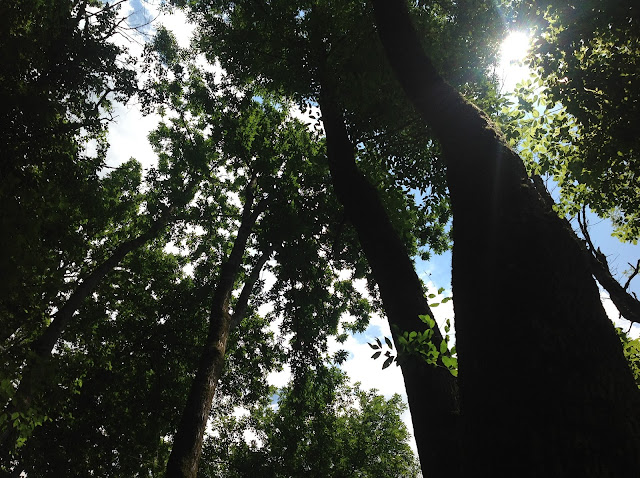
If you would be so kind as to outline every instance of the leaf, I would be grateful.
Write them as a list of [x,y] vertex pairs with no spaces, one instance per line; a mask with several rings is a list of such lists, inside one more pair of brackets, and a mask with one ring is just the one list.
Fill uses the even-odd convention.
[[423,322],[428,325],[429,328],[433,328],[435,325],[435,320],[430,317],[431,316],[425,315],[427,316],[422,316],[423,318]]
[[457,360],[455,357],[443,356],[442,357],[442,362],[448,369],[457,368],[458,362],[457,364]]
[[446,353],[448,349],[447,343],[444,339],[440,344],[440,353],[442,354]]
[[371,357],[372,359],[376,359],[381,355],[381,351],[377,351],[379,352],[375,352]]
[[386,369],[393,362],[394,358],[395,357],[390,357],[386,359],[382,366],[382,369]]
[[385,341],[387,345],[390,349],[393,349],[393,346],[391,340],[387,337],[385,335]]
[[368,344],[371,348],[375,350],[380,348],[379,346],[374,344],[368,343]]
[[382,344],[379,338],[375,337],[377,338],[375,339],[378,345],[378,348],[381,348],[382,346]]

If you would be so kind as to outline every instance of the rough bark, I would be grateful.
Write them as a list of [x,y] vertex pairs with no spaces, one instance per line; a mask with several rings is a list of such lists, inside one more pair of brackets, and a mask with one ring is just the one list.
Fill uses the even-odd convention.
[[[42,375],[39,371],[50,356],[56,343],[82,303],[93,291],[110,271],[122,261],[124,257],[158,235],[168,222],[172,209],[169,209],[157,220],[152,224],[148,231],[133,239],[124,242],[118,246],[106,260],[95,268],[87,277],[82,280],[67,300],[53,316],[52,320],[39,339],[34,342],[31,348],[36,356],[27,366],[13,398],[3,412],[9,415],[29,408],[33,399],[33,377]],[[6,421],[7,426],[0,435],[0,445],[7,446],[12,434],[11,421]]]
[[453,285],[461,401],[464,422],[462,458],[465,476],[584,477],[640,476],[640,398],[614,329],[604,312],[588,261],[557,215],[546,207],[531,182],[518,155],[511,151],[488,118],[442,79],[422,49],[404,1],[373,0],[378,31],[390,63],[409,98],[441,143],[446,162],[453,217]]
[[[389,323],[396,326],[402,331],[425,331],[425,324],[419,320],[418,315],[433,315],[428,306],[421,283],[405,248],[389,219],[378,193],[356,166],[354,148],[349,139],[342,116],[331,93],[324,87],[320,102],[324,127],[326,132],[327,152],[334,189],[345,210],[347,217],[356,229],[361,246],[377,283]],[[412,357],[401,365],[414,428],[414,432],[424,477],[457,476],[458,432],[457,387],[453,376],[446,369],[429,365],[421,359]],[[438,346],[443,339],[436,324],[433,340]]]
[[233,318],[229,311],[231,294],[242,265],[242,260],[251,231],[258,217],[265,210],[266,202],[261,200],[252,211],[255,180],[249,186],[241,222],[231,253],[221,267],[220,274],[213,294],[207,339],[201,355],[197,371],[188,396],[178,429],[173,440],[173,447],[168,461],[166,473],[167,478],[196,478],[199,460],[201,454],[204,434],[218,381],[223,371],[226,348]]

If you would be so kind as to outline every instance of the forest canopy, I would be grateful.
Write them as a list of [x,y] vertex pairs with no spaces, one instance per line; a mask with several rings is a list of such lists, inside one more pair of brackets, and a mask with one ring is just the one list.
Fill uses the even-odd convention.
[[[329,477],[550,476],[637,476],[640,472],[640,358],[637,241],[640,235],[637,120],[639,42],[638,9],[632,2],[466,1],[274,1],[178,0],[157,5],[136,0],[18,0],[0,5],[0,127],[3,132],[0,186],[2,237],[0,260],[0,471],[10,476]],[[527,76],[511,91],[503,90],[499,56],[504,38],[517,29],[528,32]],[[599,220],[636,255],[617,271],[590,223]],[[133,110],[141,112],[129,141],[119,129]],[[357,360],[372,389],[348,377]],[[149,153],[144,158],[113,153],[143,144]],[[418,270],[427,263],[448,271],[430,278]],[[615,326],[604,310],[601,289],[615,309]]]

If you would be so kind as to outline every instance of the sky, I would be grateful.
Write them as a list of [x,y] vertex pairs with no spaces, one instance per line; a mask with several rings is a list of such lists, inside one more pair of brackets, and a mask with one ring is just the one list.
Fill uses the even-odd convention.
[[[349,337],[344,344],[337,344],[334,340],[330,342],[330,352],[345,348],[349,353],[349,358],[342,367],[347,372],[353,383],[360,382],[364,389],[376,389],[388,398],[395,393],[400,393],[406,401],[404,386],[400,369],[394,365],[381,371],[382,360],[371,360],[372,350],[367,343],[379,338],[391,336],[387,321],[375,315],[365,333]],[[107,160],[109,166],[114,166],[134,157],[147,169],[155,164],[156,158],[146,138],[149,132],[157,125],[160,118],[156,115],[143,116],[135,101],[125,105],[117,105],[115,109],[116,120],[110,127],[108,137],[110,145]],[[187,24],[185,16],[179,12],[168,14],[158,12],[157,2],[131,0],[126,7],[128,13],[133,13],[129,20],[138,24],[154,19],[150,26],[144,28],[146,35],[153,34],[153,29],[162,24],[174,33],[181,47],[187,47],[194,27]],[[622,244],[611,236],[611,226],[607,221],[603,221],[592,215],[591,219],[593,240],[607,256],[614,272],[619,276],[628,268],[627,262],[635,263],[640,256],[640,247]],[[511,91],[527,74],[527,68],[519,62],[525,54],[530,40],[527,34],[515,31],[506,38],[502,48],[502,59],[497,73],[501,79],[503,92]],[[445,288],[445,292],[434,300],[440,302],[442,298],[451,296],[451,253],[446,253],[427,262],[417,259],[416,271],[434,294],[441,287]],[[453,301],[433,309],[436,320],[442,329],[445,321],[453,318]],[[270,375],[270,381],[277,386],[284,386],[289,380],[289,370]],[[603,293],[603,303],[610,316],[615,319],[618,313]],[[640,277],[633,284],[633,291],[640,294]],[[402,417],[412,431],[408,410]],[[633,336],[640,336],[640,326],[631,331]],[[623,320],[618,323],[626,330],[630,324]],[[134,44],[133,48],[141,52],[141,45]],[[364,284],[357,285],[364,290]]]

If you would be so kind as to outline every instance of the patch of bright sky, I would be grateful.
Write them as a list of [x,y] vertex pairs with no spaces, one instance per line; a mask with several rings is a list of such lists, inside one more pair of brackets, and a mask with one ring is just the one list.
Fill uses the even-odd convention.
[[[157,114],[143,115],[140,106],[136,101],[132,100],[125,105],[121,104],[115,104],[113,113],[116,119],[109,128],[108,139],[110,145],[107,154],[107,166],[114,167],[133,157],[139,161],[145,170],[157,165],[157,157],[147,139],[148,134],[157,126],[161,119]],[[160,10],[160,1],[131,0],[122,5],[120,15],[128,18],[127,23],[130,27],[126,35],[116,35],[114,39],[115,43],[128,49],[136,56],[141,57],[145,42],[149,40],[159,26],[163,25],[174,33],[180,47],[188,47],[195,27],[188,22],[183,12],[175,11],[170,13]],[[139,31],[134,28],[139,26]]]
[[506,93],[513,91],[517,83],[527,78],[530,74],[530,69],[523,62],[529,52],[532,42],[531,34],[527,32],[514,30],[508,33],[501,45],[500,52],[500,60],[496,70],[501,87],[501,92]]

